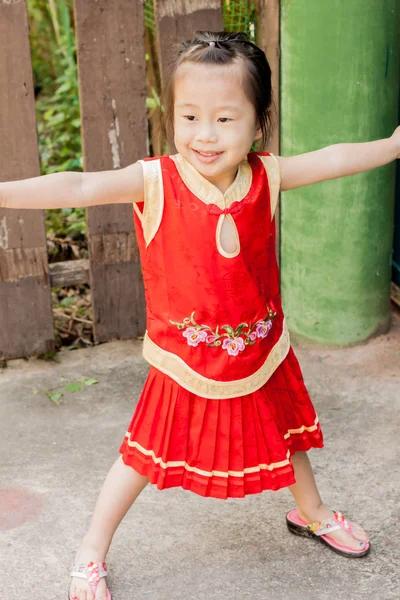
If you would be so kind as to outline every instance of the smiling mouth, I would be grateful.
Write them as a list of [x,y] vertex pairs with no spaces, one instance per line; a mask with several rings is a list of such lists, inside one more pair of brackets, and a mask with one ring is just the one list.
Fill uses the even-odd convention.
[[223,152],[205,152],[194,149],[194,151],[202,156],[207,157],[211,157],[216,156],[222,153]]

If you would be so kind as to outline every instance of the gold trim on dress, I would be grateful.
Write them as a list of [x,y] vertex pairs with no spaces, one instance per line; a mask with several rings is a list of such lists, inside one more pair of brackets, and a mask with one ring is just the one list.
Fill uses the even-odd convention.
[[317,430],[319,421],[318,414],[316,417],[313,425],[308,427],[304,425],[301,427],[297,429],[289,429],[287,433],[284,435],[284,439],[287,439],[291,437],[291,435],[304,433],[303,432],[305,431],[310,432]]
[[193,370],[182,358],[161,348],[150,339],[147,330],[144,337],[143,350],[143,356],[147,362],[171,378],[188,391],[205,398],[214,399],[224,399],[242,396],[252,393],[264,385],[288,354],[290,347],[290,339],[285,320],[284,319],[282,333],[263,364],[255,373],[243,379],[228,381],[219,381],[207,378]]
[[290,451],[288,450],[286,459],[279,462],[268,464],[261,464],[253,467],[245,468],[241,471],[232,471],[230,470],[226,472],[220,471],[207,471],[191,466],[185,461],[172,461],[164,462],[161,457],[157,457],[154,452],[155,451],[145,449],[141,445],[134,441],[131,441],[129,431],[125,435],[128,445],[137,449],[146,456],[150,456],[155,464],[159,464],[164,469],[178,467],[182,467],[186,470],[206,477],[210,477],[214,476],[226,478],[231,477],[244,477],[245,474],[255,473],[264,470],[272,471],[274,469],[286,466],[290,464]]
[[267,173],[270,191],[271,219],[272,220],[274,216],[278,202],[280,190],[281,179],[281,175],[280,166],[278,160],[275,155],[271,154],[270,156],[265,156],[257,155],[262,162]]
[[[236,224],[231,214],[225,215],[221,214],[218,220],[216,231],[216,242],[217,248],[220,254],[226,258],[233,258],[237,256],[240,252],[240,240],[237,229]],[[222,229],[225,218],[228,220],[232,228],[236,249],[235,251],[231,253],[226,251],[223,247],[221,241]]]
[[[146,456],[150,456],[155,464],[159,464],[164,469],[178,467],[184,467],[185,470],[209,477],[216,476],[227,478],[230,476],[235,477],[244,477],[245,474],[258,472],[262,470],[271,470],[286,466],[290,464],[290,450],[288,450],[286,460],[269,464],[262,464],[252,467],[245,468],[241,471],[229,471],[225,472],[217,471],[205,471],[191,466],[185,461],[172,461],[164,462],[161,457],[157,457],[153,450],[147,450],[137,442],[130,440],[130,433],[128,430],[125,435],[128,446],[135,448]],[[287,433],[283,436],[285,440],[291,437],[291,435],[302,433],[305,431],[311,432],[317,430],[319,421],[317,414],[313,426],[302,425],[299,429],[289,429]]]
[[133,207],[142,225],[145,242],[147,248],[152,240],[155,236],[160,226],[162,218],[164,205],[164,194],[161,165],[160,159],[156,159],[150,161],[138,160],[143,169],[144,183],[144,209],[142,213],[134,202]]

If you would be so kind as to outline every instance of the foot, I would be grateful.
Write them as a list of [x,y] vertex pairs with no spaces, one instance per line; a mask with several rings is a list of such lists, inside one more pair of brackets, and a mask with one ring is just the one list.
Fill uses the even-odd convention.
[[[84,578],[72,577],[69,593],[69,600],[106,600],[107,589],[106,580],[104,577],[100,579],[95,597],[89,584]],[[93,547],[85,543],[85,540],[75,558],[75,563],[80,563],[87,564],[90,562],[102,562],[105,560],[105,556]]]
[[[337,543],[357,551],[362,551],[366,546],[366,544],[369,540],[367,533],[364,530],[359,524],[351,522],[354,537],[342,529],[326,535],[331,538]],[[326,506],[322,504],[319,508],[310,510],[304,511],[297,507],[297,512],[300,518],[308,524],[318,521],[322,521],[333,517],[334,512]]]

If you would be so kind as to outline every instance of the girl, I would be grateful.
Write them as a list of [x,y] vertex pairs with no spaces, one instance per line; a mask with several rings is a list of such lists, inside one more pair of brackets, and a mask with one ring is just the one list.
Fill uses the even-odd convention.
[[271,129],[271,72],[264,53],[243,34],[199,32],[194,39],[181,45],[166,86],[164,99],[166,131],[173,136],[178,154],[146,159],[118,171],[93,173],[63,173],[0,185],[0,205],[9,208],[56,208],[118,203],[132,203],[146,291],[147,323],[143,352],[151,368],[136,410],[120,449],[121,455],[110,469],[97,502],[91,525],[75,558],[69,600],[111,600],[106,584],[105,558],[118,524],[149,481],[160,489],[179,486],[198,494],[222,499],[290,487],[296,506],[286,517],[289,531],[324,542],[331,549],[347,557],[363,557],[371,550],[367,534],[360,526],[331,511],[321,500],[307,454],[308,449],[324,447],[320,425],[303,381],[299,366],[291,347],[280,300],[275,247],[274,213],[279,192],[376,168],[400,157],[400,127],[390,138],[362,144],[340,144],[290,158],[276,157],[264,151],[249,152],[255,141],[264,149]]

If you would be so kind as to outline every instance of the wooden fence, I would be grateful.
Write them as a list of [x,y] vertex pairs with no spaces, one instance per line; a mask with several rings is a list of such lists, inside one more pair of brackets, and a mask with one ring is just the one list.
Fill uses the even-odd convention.
[[[48,265],[47,259],[44,212],[40,210],[0,210],[0,360],[40,354],[54,350],[55,344],[51,297],[51,286],[90,282],[94,316],[94,336],[97,343],[115,339],[127,339],[143,334],[145,327],[145,305],[138,251],[133,227],[132,206],[122,204],[93,207],[87,210],[89,261],[70,261]],[[148,154],[146,111],[145,34],[143,8],[143,0],[75,0],[75,6],[84,163],[85,170],[94,171],[124,167]],[[17,180],[40,175],[26,0],[0,0],[0,181]],[[157,44],[163,74],[167,67],[173,44],[180,40],[190,38],[197,29],[222,30],[222,8],[220,0],[155,0]],[[258,4],[259,44],[266,52],[273,70],[275,91],[279,90],[279,0],[260,0]],[[271,151],[279,151],[277,131],[271,144]]]

